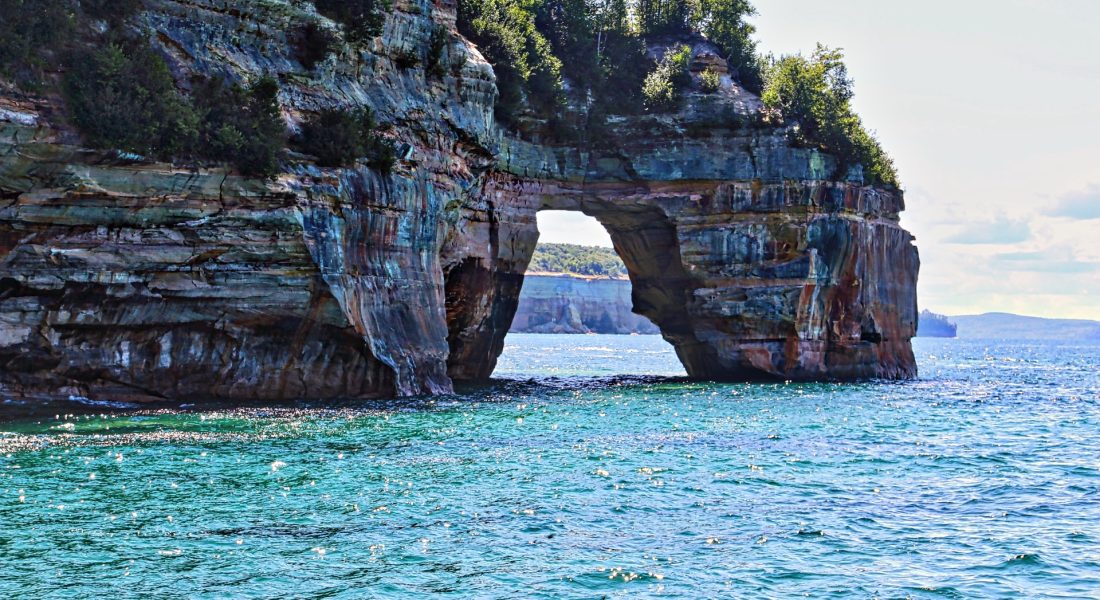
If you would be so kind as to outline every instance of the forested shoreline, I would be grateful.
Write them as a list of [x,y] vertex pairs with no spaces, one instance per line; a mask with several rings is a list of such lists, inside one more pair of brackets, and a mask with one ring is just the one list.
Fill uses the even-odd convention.
[[536,247],[527,272],[550,273],[562,273],[585,276],[598,276],[614,278],[624,278],[627,274],[625,265],[612,248],[568,244],[540,243]]

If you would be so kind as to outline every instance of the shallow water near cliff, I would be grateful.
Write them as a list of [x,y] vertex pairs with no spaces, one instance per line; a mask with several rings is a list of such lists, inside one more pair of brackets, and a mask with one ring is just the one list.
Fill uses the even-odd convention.
[[656,336],[509,336],[495,384],[441,400],[354,406],[203,411],[176,410],[77,416],[0,424],[0,593],[7,597],[174,596],[397,598],[431,594],[486,597],[772,596],[941,597],[1097,597],[1100,578],[1100,347],[916,339],[922,377],[918,382],[847,385],[717,384],[686,382],[671,350]]

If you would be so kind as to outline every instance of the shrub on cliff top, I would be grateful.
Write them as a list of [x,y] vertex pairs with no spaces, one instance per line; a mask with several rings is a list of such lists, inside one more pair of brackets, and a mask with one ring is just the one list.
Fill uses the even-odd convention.
[[73,122],[83,133],[87,142],[96,147],[117,149],[167,159],[190,152],[195,146],[199,129],[199,118],[190,104],[178,91],[163,59],[146,45],[133,41],[119,41],[75,55],[62,85]]
[[705,93],[714,93],[720,88],[721,82],[721,76],[718,71],[708,66],[700,75],[700,88]]
[[92,18],[104,20],[113,25],[120,24],[140,9],[142,5],[142,0],[80,0],[79,4],[84,12]]
[[53,53],[59,41],[63,42],[71,36],[77,16],[74,6],[70,3],[51,0],[0,0],[0,76],[9,77],[25,87],[35,87],[40,83],[44,71],[57,65]]
[[311,70],[335,50],[338,40],[335,33],[315,22],[310,22],[296,28],[290,37],[296,59],[308,70]]
[[87,41],[85,37],[92,28],[88,27],[80,28],[81,23],[91,19],[106,21],[109,29],[115,29],[141,8],[141,0],[0,0],[0,76],[10,77],[25,88],[36,89],[41,85],[45,74],[58,68],[65,51]]
[[200,144],[201,153],[204,158],[233,164],[245,175],[272,177],[278,172],[278,155],[286,143],[285,124],[281,116],[278,98],[278,83],[273,79],[265,76],[247,89],[235,84],[229,86],[218,77],[197,83],[194,87],[193,100],[201,121]]
[[757,54],[756,44],[752,37],[756,30],[746,19],[756,14],[756,10],[748,0],[700,0],[697,18],[700,24],[699,28],[706,37],[721,49],[728,63],[731,73],[735,73],[742,86],[758,95],[763,90],[763,80],[762,65]]
[[321,14],[342,24],[348,40],[354,42],[362,42],[378,36],[382,33],[385,17],[392,5],[391,0],[315,0],[314,4]]
[[73,122],[90,146],[126,151],[165,160],[194,158],[232,164],[245,175],[270,177],[277,172],[277,157],[285,142],[285,129],[277,101],[278,85],[273,79],[263,79],[247,89],[215,79],[195,81],[193,96],[185,96],[178,91],[162,57],[141,40],[118,40],[100,48],[79,52],[70,59],[69,71],[63,82],[63,90]]
[[669,49],[660,63],[646,78],[643,84],[642,92],[647,110],[657,112],[670,111],[676,108],[683,90],[690,82],[689,66],[692,52],[689,46],[684,45],[675,50]]
[[460,32],[477,44],[488,62],[492,65],[497,78],[498,98],[495,111],[499,120],[506,123],[512,122],[526,103],[544,114],[553,114],[562,103],[561,62],[552,52],[549,42],[536,28],[533,11],[520,0],[459,0],[457,24]]
[[396,152],[393,143],[378,133],[371,110],[365,108],[358,110],[325,109],[304,123],[297,145],[303,152],[316,156],[318,164],[328,167],[352,166],[359,159],[364,158],[370,166],[384,173],[389,173],[396,161]]
[[867,131],[851,107],[852,85],[840,50],[833,50],[819,44],[814,53],[808,57],[798,55],[786,56],[772,62],[767,69],[765,87],[762,99],[767,108],[780,110],[786,118],[797,120],[805,140],[836,156],[839,161],[840,177],[851,165],[862,164],[866,183],[898,186],[898,177],[892,161],[871,133]]
[[443,62],[445,53],[450,37],[447,28],[440,25],[435,25],[432,29],[425,64],[427,73],[437,77],[442,77],[445,72]]

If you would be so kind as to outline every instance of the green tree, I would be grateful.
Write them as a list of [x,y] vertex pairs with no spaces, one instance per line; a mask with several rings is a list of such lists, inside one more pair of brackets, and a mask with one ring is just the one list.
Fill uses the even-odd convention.
[[644,36],[655,35],[686,33],[692,31],[696,25],[695,19],[697,11],[695,3],[682,0],[638,0],[635,6],[640,31]]
[[392,8],[392,0],[313,0],[318,12],[342,24],[348,40],[354,42],[363,42],[381,35],[386,15]]
[[676,49],[669,49],[659,64],[644,80],[642,92],[647,110],[658,112],[674,110],[678,104],[683,90],[691,81],[688,69],[692,54],[691,47],[684,45]]
[[367,107],[356,110],[330,109],[322,110],[304,124],[297,143],[301,150],[316,157],[318,164],[328,167],[351,167],[360,159],[365,159],[369,165],[384,173],[389,173],[396,161],[396,150],[391,142],[379,134],[371,111]]
[[747,89],[759,94],[763,87],[763,79],[755,42],[752,38],[756,28],[745,19],[756,14],[756,10],[748,0],[701,0],[695,19],[706,37],[721,48],[732,72],[736,72],[741,84]]
[[497,118],[506,124],[512,122],[526,104],[546,115],[555,114],[562,105],[561,62],[553,53],[550,43],[538,30],[535,24],[535,5],[528,0],[459,0],[457,24],[460,32],[477,44],[496,74],[498,91],[496,110]]
[[535,10],[535,21],[537,29],[548,40],[552,52],[562,63],[562,75],[570,80],[582,94],[593,87],[599,75],[598,61],[596,44],[596,15],[591,10],[586,0],[541,0]]
[[0,76],[10,77],[22,86],[33,88],[41,83],[43,72],[57,65],[54,49],[72,36],[77,19],[77,13],[72,3],[53,0],[0,0]]
[[641,89],[647,74],[653,66],[653,62],[648,58],[644,41],[632,27],[625,0],[608,0],[599,9],[597,22],[597,52],[601,77],[595,86],[594,93],[597,105],[595,109],[601,115],[607,113],[634,113],[642,108]]
[[862,164],[867,182],[898,186],[898,177],[892,161],[871,133],[866,130],[851,106],[853,91],[841,50],[828,48],[819,44],[813,55],[806,57],[800,54],[782,57],[768,66],[762,100],[767,107],[780,110],[784,116],[799,123],[801,136],[837,157],[841,173],[853,164]]
[[278,171],[278,156],[285,144],[285,125],[280,113],[277,81],[266,76],[246,89],[235,84],[227,85],[220,77],[197,82],[193,87],[193,100],[201,121],[200,146],[203,158],[233,164],[242,174],[272,178]]
[[165,159],[191,153],[195,148],[199,130],[199,118],[187,100],[179,93],[162,57],[143,43],[128,41],[110,43],[74,57],[63,83],[63,88],[73,121],[91,145],[103,148],[112,148]]

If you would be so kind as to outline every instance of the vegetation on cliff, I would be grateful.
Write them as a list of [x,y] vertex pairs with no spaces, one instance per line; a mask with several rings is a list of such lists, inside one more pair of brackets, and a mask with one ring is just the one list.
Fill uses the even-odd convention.
[[816,145],[839,158],[841,174],[856,163],[863,166],[865,179],[870,183],[898,186],[898,176],[892,160],[854,112],[850,102],[853,95],[852,82],[848,75],[841,50],[828,48],[819,44],[813,54],[807,57],[800,54],[769,59],[765,75],[766,84],[761,98],[768,108],[778,109],[786,117],[798,121],[803,141]]
[[[230,164],[244,175],[270,177],[279,171],[279,157],[287,143],[286,126],[280,111],[278,82],[265,76],[245,86],[217,77],[197,77],[183,83],[174,77],[163,54],[151,47],[147,38],[127,20],[143,6],[140,0],[0,0],[0,72],[0,76],[30,91],[59,91],[65,101],[69,120],[91,147],[122,151],[167,161]],[[301,144],[325,166],[350,165],[360,158],[384,172],[391,169],[396,156],[393,146],[378,133],[370,113],[354,114],[327,110],[305,124]],[[342,23],[348,40],[362,41],[380,33],[390,0],[316,1],[318,11]],[[310,20],[290,33],[296,56],[310,70],[328,55],[338,40],[334,32]]]
[[[495,113],[503,125],[520,129],[524,115],[546,123],[544,130],[561,141],[600,140],[607,115],[675,111],[692,83],[692,50],[676,41],[702,34],[723,52],[733,75],[748,90],[760,93],[771,117],[798,124],[798,141],[837,156],[839,167],[833,177],[844,177],[851,166],[862,165],[866,182],[897,187],[898,176],[890,158],[851,108],[852,86],[840,51],[821,46],[809,56],[760,57],[753,39],[754,28],[746,19],[756,12],[749,0],[478,0],[458,0],[457,27],[477,44],[495,70],[499,90]],[[74,123],[89,144],[170,160],[229,163],[247,175],[272,176],[286,141],[278,114],[277,86],[255,81],[248,89],[218,79],[177,82],[163,57],[127,20],[143,6],[140,0],[0,0],[0,75],[35,91],[60,82]],[[311,71],[343,41],[361,44],[379,35],[393,0],[313,0],[318,12],[338,22],[339,29],[307,17],[287,32],[299,63]],[[393,163],[393,151],[375,131],[364,133],[361,118],[332,113],[308,122],[299,143],[326,165],[347,165],[362,157],[386,171]],[[445,76],[448,30],[436,25],[425,48],[398,53],[395,59],[400,69],[422,66],[431,77]],[[697,88],[706,94],[719,91],[722,79],[716,70],[699,73]],[[647,55],[647,42],[669,45],[659,62]],[[329,140],[319,142],[318,131],[324,131]]]
[[381,34],[386,13],[391,9],[392,4],[391,0],[314,0],[314,4],[318,12],[342,24],[345,34],[350,41],[364,41],[376,37]]
[[101,47],[91,46],[75,50],[62,85],[73,123],[92,146],[131,152],[164,160],[195,158],[232,164],[244,174],[271,177],[278,169],[278,153],[284,145],[285,129],[279,110],[277,82],[263,78],[247,89],[216,79],[199,79],[193,82],[191,95],[185,95],[179,92],[164,60],[141,39],[120,38]]
[[623,277],[627,275],[626,268],[621,259],[612,248],[566,244],[537,244],[527,271],[534,272],[566,273],[589,276]]
[[[701,34],[721,49],[733,76],[748,90],[759,94],[773,117],[799,123],[799,141],[835,155],[840,163],[835,177],[844,177],[851,166],[862,165],[867,183],[898,186],[898,177],[893,162],[851,108],[852,86],[841,51],[820,46],[812,55],[761,56],[752,37],[756,29],[746,20],[756,12],[749,0],[637,0],[628,6],[625,0],[590,2],[583,0],[459,0],[458,28],[478,45],[496,72],[500,93],[495,111],[503,124],[512,126],[525,110],[552,123],[551,130],[560,133],[562,123],[598,132],[605,115],[671,111],[678,108],[683,92],[692,85],[690,47],[672,46],[657,63],[645,54],[646,40],[673,40]],[[700,73],[699,89],[707,94],[717,91],[721,80],[715,71]],[[583,107],[587,122],[573,124],[562,114],[569,105]]]
[[688,69],[691,58],[691,50],[689,46],[684,45],[677,49],[668,51],[655,69],[648,74],[643,84],[642,92],[646,107],[654,111],[669,111],[676,108],[682,91],[691,82],[690,73]]
[[319,165],[328,167],[351,166],[357,159],[365,157],[369,165],[384,173],[389,173],[396,160],[396,150],[391,141],[379,135],[372,112],[366,108],[355,111],[333,109],[323,110],[304,124],[296,143],[301,150],[316,157]]
[[553,115],[562,101],[561,60],[554,55],[549,42],[535,26],[535,6],[512,0],[460,0],[458,7],[458,25],[460,32],[477,44],[493,67],[497,78],[498,100],[496,111],[498,118],[506,123],[513,121],[524,102],[541,112]]

